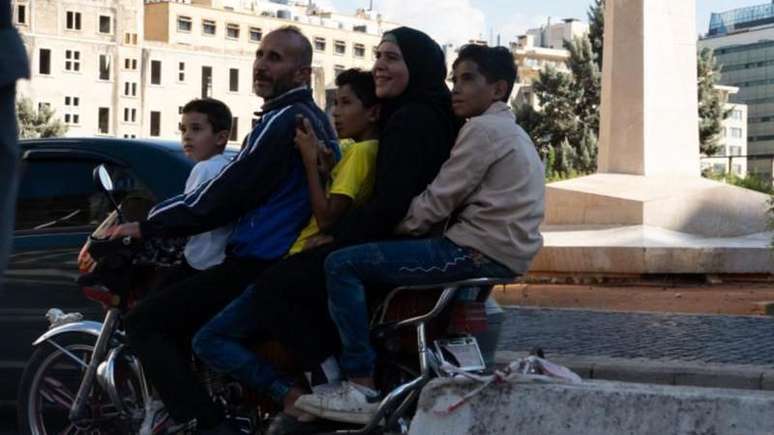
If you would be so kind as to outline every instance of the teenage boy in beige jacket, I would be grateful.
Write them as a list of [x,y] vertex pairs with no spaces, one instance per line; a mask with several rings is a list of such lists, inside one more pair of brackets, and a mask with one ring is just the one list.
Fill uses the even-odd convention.
[[303,396],[295,403],[297,407],[320,417],[355,423],[366,423],[377,409],[379,396],[373,384],[374,352],[370,345],[365,291],[368,286],[377,287],[430,284],[480,277],[510,278],[524,273],[543,242],[539,227],[544,215],[544,167],[530,138],[517,124],[506,102],[516,77],[516,69],[508,49],[468,45],[461,50],[453,66],[452,104],[455,115],[468,120],[461,130],[449,157],[434,180],[423,193],[415,197],[406,216],[397,229],[399,233],[415,236],[425,235],[433,225],[447,221],[444,237],[364,244],[336,251],[328,256],[325,265],[330,314],[337,326],[342,342],[341,368],[350,381],[319,393]]

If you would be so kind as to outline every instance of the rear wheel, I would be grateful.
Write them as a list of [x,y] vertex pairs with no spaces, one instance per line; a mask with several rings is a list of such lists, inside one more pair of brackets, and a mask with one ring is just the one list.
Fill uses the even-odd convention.
[[[88,399],[89,418],[76,423],[70,421],[69,413],[88,365],[91,361],[96,337],[80,333],[71,333],[57,336],[46,342],[41,343],[33,353],[27,364],[20,383],[18,402],[18,426],[21,433],[27,435],[41,435],[60,434],[64,435],[87,434],[127,434],[135,432],[133,421],[122,416],[95,380]],[[141,410],[142,400],[135,380],[129,372],[125,370],[120,379],[122,397],[126,397],[126,403],[135,403],[135,410]]]

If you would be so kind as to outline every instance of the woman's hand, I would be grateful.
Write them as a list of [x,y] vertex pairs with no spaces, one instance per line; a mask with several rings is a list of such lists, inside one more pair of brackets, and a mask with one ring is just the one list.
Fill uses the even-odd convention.
[[318,163],[319,145],[318,140],[308,119],[300,115],[297,119],[296,130],[294,141],[300,153],[305,165],[317,167]]

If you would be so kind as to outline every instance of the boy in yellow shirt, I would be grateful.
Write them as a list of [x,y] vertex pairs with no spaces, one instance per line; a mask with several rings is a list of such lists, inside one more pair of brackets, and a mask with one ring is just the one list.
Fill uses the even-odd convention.
[[326,195],[318,169],[319,160],[324,157],[320,153],[320,146],[307,119],[297,128],[295,141],[303,160],[306,172],[313,212],[313,216],[289,251],[289,256],[319,244],[318,233],[336,222],[347,210],[364,202],[372,193],[374,181],[374,169],[378,145],[378,127],[379,107],[374,91],[373,79],[370,73],[350,68],[336,77],[337,88],[333,118],[338,137],[346,140],[340,144],[342,156],[331,172],[331,183]]

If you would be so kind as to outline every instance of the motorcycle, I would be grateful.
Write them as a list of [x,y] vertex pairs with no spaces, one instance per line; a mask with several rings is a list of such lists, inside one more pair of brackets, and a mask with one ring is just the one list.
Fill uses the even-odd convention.
[[[26,366],[20,382],[18,422],[20,433],[34,435],[57,434],[142,434],[186,433],[195,427],[178,428],[169,433],[166,410],[144,374],[142,364],[128,345],[123,328],[125,316],[148,288],[152,287],[159,271],[179,263],[182,256],[181,244],[162,240],[111,239],[104,237],[106,227],[143,216],[149,206],[118,205],[112,195],[112,181],[106,168],[101,165],[94,169],[94,181],[114,207],[114,211],[91,235],[80,255],[81,275],[78,280],[85,297],[102,305],[106,314],[102,322],[84,320],[79,313],[65,314],[55,308],[46,313],[51,327],[33,343],[35,349]],[[376,379],[385,396],[371,422],[361,427],[321,421],[319,433],[341,434],[407,433],[420,391],[433,377],[487,370],[482,353],[473,334],[481,333],[487,327],[484,303],[494,285],[508,284],[511,280],[480,278],[431,286],[408,286],[392,289],[373,309],[371,337],[378,356]],[[232,379],[209,369],[192,356],[191,363],[213,400],[222,404],[228,417],[246,434],[262,434],[279,408],[267,398]],[[295,370],[292,357],[277,343],[263,343],[254,350],[288,373]],[[455,370],[443,370],[451,365]]]

